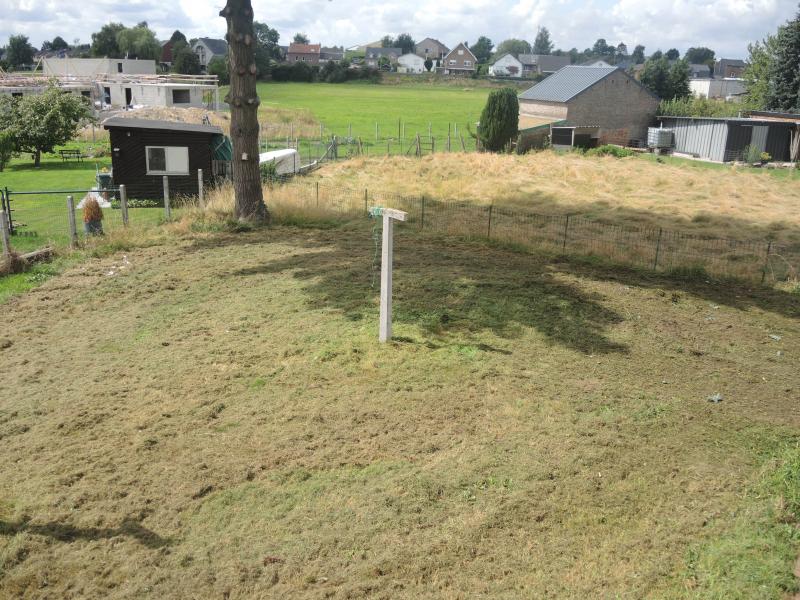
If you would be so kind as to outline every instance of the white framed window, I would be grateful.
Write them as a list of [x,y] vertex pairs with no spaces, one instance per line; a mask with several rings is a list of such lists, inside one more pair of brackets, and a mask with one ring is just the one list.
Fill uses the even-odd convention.
[[189,175],[189,152],[188,147],[146,146],[146,166],[148,175]]
[[472,65],[472,61],[468,60],[466,60],[465,59],[464,64],[467,67],[471,67]]
[[464,55],[464,51],[463,49],[459,49],[458,51],[458,55],[460,56]]
[[449,61],[449,65],[456,65],[457,63],[458,62],[454,59],[450,59]]

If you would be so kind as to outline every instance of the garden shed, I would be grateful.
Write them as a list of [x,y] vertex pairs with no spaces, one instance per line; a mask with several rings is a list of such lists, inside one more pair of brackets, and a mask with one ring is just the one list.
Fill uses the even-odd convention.
[[171,193],[198,195],[198,169],[202,169],[204,182],[210,183],[217,172],[225,172],[224,163],[230,160],[230,142],[221,129],[215,126],[168,121],[115,117],[106,120],[103,125],[110,133],[114,185],[126,185],[129,198],[160,198],[162,194],[163,176],[168,176]]

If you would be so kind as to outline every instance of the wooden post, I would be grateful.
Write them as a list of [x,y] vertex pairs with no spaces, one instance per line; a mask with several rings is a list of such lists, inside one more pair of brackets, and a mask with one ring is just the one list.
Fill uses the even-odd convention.
[[566,253],[565,251],[567,242],[569,222],[570,220],[570,216],[571,215],[567,214],[565,220],[565,225],[563,234],[562,247],[562,254]]
[[393,233],[393,220],[406,221],[407,212],[391,209],[383,209],[383,215],[381,281],[380,313],[379,322],[379,342],[384,343],[391,339],[392,333],[392,320],[391,316],[392,304],[391,300],[392,292]]
[[2,240],[2,255],[5,257],[9,256],[11,251],[8,226],[8,216],[4,210],[0,212],[0,237]]
[[171,218],[170,200],[169,193],[169,185],[168,176],[164,175],[163,178],[163,188],[164,210],[165,220],[170,220]]
[[488,213],[488,221],[487,238],[491,238],[491,227],[492,221],[493,205],[493,201],[490,205]]
[[75,208],[73,196],[69,195],[67,199],[68,219],[70,231],[70,245],[73,249],[76,247],[78,242],[76,221],[75,214]]
[[198,201],[201,208],[204,206],[204,187],[203,170],[198,168],[197,178],[198,176]]
[[318,208],[319,204],[319,182],[316,182],[315,184],[316,196],[316,205]]
[[127,190],[126,185],[122,184],[119,186],[120,194],[120,204],[123,226],[127,227],[129,223],[128,207]]
[[424,229],[425,217],[425,197],[424,194],[421,198],[421,219],[420,230]]
[[659,228],[654,262],[653,267],[654,271],[657,269],[661,243],[663,229]]
[[762,274],[761,283],[764,284],[766,276],[769,265],[769,258],[771,253],[772,241],[769,241],[766,251],[765,260],[764,266],[762,270]]
[[365,213],[367,214],[369,213],[368,204],[368,190],[366,187],[364,190],[364,205]]

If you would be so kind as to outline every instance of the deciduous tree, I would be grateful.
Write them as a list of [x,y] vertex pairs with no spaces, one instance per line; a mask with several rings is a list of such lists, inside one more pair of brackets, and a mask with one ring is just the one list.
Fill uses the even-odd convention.
[[307,35],[303,33],[296,33],[293,38],[293,42],[299,44],[308,44],[310,43],[309,39]]
[[16,151],[33,154],[34,166],[39,168],[42,152],[53,152],[56,146],[67,143],[74,138],[81,121],[88,116],[88,107],[81,97],[70,94],[64,94],[61,89],[51,85],[43,94],[33,94],[24,96],[12,104],[10,124],[6,129],[13,137]]
[[688,49],[684,56],[688,63],[693,64],[706,64],[713,67],[715,60],[715,52],[709,48],[705,47],[693,47]]
[[753,108],[764,110],[768,105],[771,91],[772,66],[776,50],[776,35],[769,35],[761,42],[756,42],[748,45],[749,54],[743,76],[746,93],[746,103]]
[[635,64],[643,64],[645,61],[645,46],[641,45],[636,45],[633,52],[631,55],[631,58]]
[[257,69],[255,62],[255,51],[256,41],[253,26],[253,12],[251,0],[229,0],[219,15],[226,19],[230,78],[230,90],[225,99],[231,109],[230,130],[233,148],[233,181],[235,197],[235,217],[240,221],[259,222],[268,221],[269,215],[263,197],[259,167],[259,150],[258,145],[259,125],[257,113],[260,102],[256,89]]
[[670,61],[679,59],[680,57],[680,52],[675,48],[671,48],[665,53],[665,57]]
[[105,24],[99,31],[92,34],[91,54],[96,57],[121,58],[123,55],[120,50],[117,40],[117,35],[126,28],[122,23],[112,23]]
[[517,91],[511,88],[504,88],[490,92],[487,102],[481,114],[478,135],[484,149],[494,152],[500,152],[507,148],[510,142],[518,136],[519,106]]
[[470,46],[470,50],[475,56],[479,63],[485,63],[491,57],[493,45],[491,39],[485,36],[480,36],[476,42],[476,43]]
[[394,47],[398,47],[402,50],[403,54],[413,53],[415,51],[416,43],[414,39],[410,34],[406,33],[400,33],[394,41]]
[[33,55],[35,50],[29,42],[28,36],[23,35],[11,35],[6,50],[6,55],[5,59],[12,68],[18,68],[24,65],[30,65],[33,61]]
[[121,54],[130,58],[155,60],[158,61],[161,55],[161,46],[156,37],[155,32],[151,30],[146,22],[142,22],[131,28],[125,28],[117,34],[117,44]]
[[495,56],[499,57],[507,53],[517,57],[521,54],[527,54],[531,53],[531,46],[527,41],[513,38],[502,41],[497,47],[495,51]]
[[188,43],[178,40],[172,45],[172,71],[176,73],[192,75],[196,75],[201,73],[201,68],[198,56],[192,50]]

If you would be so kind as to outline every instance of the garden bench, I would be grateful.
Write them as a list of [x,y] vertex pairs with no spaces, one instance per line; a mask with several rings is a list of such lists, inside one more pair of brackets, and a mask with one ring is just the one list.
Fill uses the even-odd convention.
[[82,162],[83,156],[81,150],[77,149],[63,149],[59,151],[59,152],[64,162],[72,158],[76,159],[80,162]]

